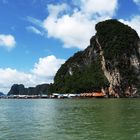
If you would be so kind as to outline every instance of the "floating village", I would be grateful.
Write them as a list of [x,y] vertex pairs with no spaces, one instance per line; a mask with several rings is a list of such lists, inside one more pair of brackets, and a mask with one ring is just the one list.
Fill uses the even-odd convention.
[[94,92],[90,93],[86,93],[74,94],[68,93],[70,94],[65,94],[55,93],[48,95],[44,94],[40,95],[11,95],[7,96],[9,95],[4,95],[0,96],[1,99],[63,99],[68,98],[66,99],[77,98],[106,98],[106,94],[105,94],[101,92]]

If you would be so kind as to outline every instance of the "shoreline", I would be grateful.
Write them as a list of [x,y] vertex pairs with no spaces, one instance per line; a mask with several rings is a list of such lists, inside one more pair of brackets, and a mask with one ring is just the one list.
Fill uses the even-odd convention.
[[33,98],[35,97],[29,98],[19,98],[5,97],[0,97],[0,99],[19,99],[20,100],[25,99],[29,100],[30,99],[51,99],[49,100],[54,99],[60,100],[69,99],[84,99],[82,100],[87,99],[137,99],[135,98],[139,99],[140,97],[140,96],[136,97],[121,97],[117,98],[111,97],[80,97],[66,98],[47,98],[49,97],[43,98],[40,97],[36,98],[38,97]]

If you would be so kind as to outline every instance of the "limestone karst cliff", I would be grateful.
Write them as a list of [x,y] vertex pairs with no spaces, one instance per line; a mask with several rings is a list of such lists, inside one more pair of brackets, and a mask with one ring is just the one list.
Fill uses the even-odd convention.
[[54,79],[54,83],[52,89],[56,92],[88,92],[96,90],[104,90],[108,96],[119,97],[125,97],[136,96],[139,91],[140,87],[140,40],[138,35],[135,30],[128,26],[114,19],[111,19],[98,23],[95,28],[97,32],[90,40],[90,45],[86,49],[75,54],[65,62],[58,71]]

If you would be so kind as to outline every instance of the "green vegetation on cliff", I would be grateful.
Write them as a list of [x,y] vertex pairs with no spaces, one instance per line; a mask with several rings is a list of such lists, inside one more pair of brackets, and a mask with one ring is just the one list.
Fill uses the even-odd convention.
[[74,93],[89,92],[95,90],[100,90],[102,86],[103,87],[108,85],[108,84],[107,80],[102,72],[101,68],[100,59],[99,57],[93,57],[93,58],[89,56],[91,54],[89,53],[94,53],[91,46],[90,46],[84,51],[82,51],[77,53],[72,57],[66,61],[66,63],[62,65],[60,69],[58,71],[54,79],[54,83],[53,88],[52,87],[53,92],[67,93]]
[[[90,41],[90,45],[83,51],[78,52],[72,57],[67,60],[61,67],[56,74],[54,79],[54,83],[50,89],[54,92],[58,92],[62,93],[71,92],[86,92],[96,90],[101,90],[102,87],[106,87],[111,86],[113,91],[119,91],[120,94],[125,93],[129,87],[132,89],[132,87],[139,87],[140,67],[139,62],[140,64],[140,55],[138,41],[139,43],[139,38],[135,30],[128,26],[116,20],[112,19],[113,20],[108,20],[98,23],[95,28],[97,32],[95,36],[92,37]],[[104,57],[104,62],[102,62]]]
[[135,30],[130,27],[127,25],[125,25],[120,22],[116,20],[105,20],[107,21],[100,22],[95,26],[97,32],[96,35],[97,39],[98,38],[103,50],[105,59],[106,61],[106,67],[110,72],[116,68],[117,69],[118,69],[121,76],[121,85],[123,89],[126,86],[134,85],[139,86],[139,85],[140,67],[139,63],[140,61],[140,56],[138,43],[139,41],[139,37]]
[[129,55],[133,53],[134,52],[133,50],[136,45],[135,43],[137,42],[139,38],[135,30],[134,30],[130,27],[127,25],[125,25],[118,21],[114,19],[115,20],[108,20],[101,22],[100,22],[97,24],[96,24],[95,28],[97,32],[96,35],[99,39],[100,43],[102,46],[104,51],[104,55],[106,59],[112,60],[117,59],[121,56],[119,55],[126,53],[126,55]]

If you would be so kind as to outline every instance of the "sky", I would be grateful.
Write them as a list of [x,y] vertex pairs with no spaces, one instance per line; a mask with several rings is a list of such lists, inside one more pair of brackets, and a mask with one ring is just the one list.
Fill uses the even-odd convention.
[[0,0],[0,92],[7,93],[10,89],[13,84],[23,84],[27,87],[34,86],[45,83],[53,83],[53,79],[55,74],[62,64],[77,51],[83,50],[89,45],[89,41],[92,36],[96,33],[95,28],[95,24],[101,21],[114,18],[130,26],[135,29],[140,36],[140,0]]

